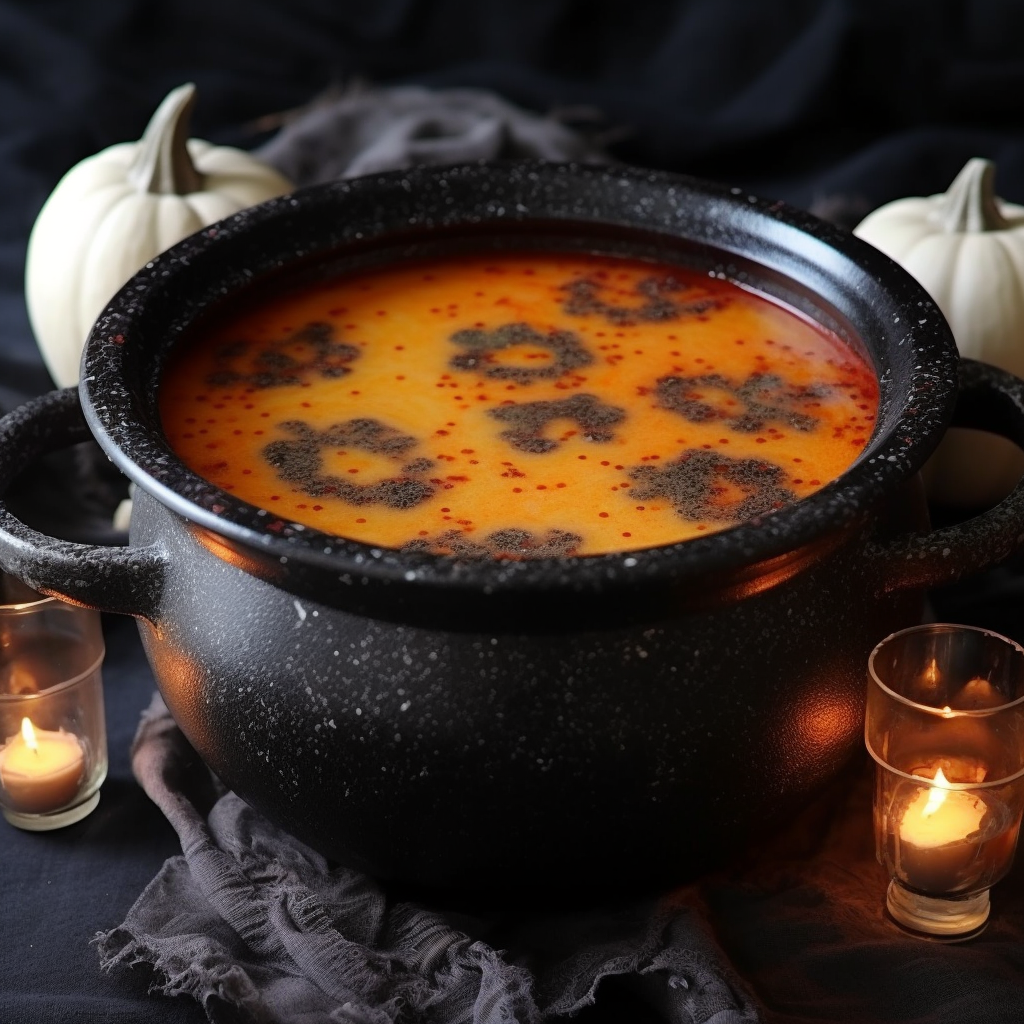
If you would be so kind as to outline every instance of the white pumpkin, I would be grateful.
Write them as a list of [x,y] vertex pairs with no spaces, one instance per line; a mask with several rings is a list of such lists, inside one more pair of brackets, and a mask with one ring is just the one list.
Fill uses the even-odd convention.
[[244,151],[187,138],[188,118],[195,101],[195,87],[188,83],[172,91],[157,110],[139,142],[116,144],[80,162],[62,178],[38,215],[30,237],[26,265],[26,299],[33,330],[50,374],[58,386],[70,386],[78,382],[81,353],[89,330],[102,309],[129,277],[163,250],[202,227],[245,208],[292,190],[291,184],[277,172]]
[[[855,229],[855,233],[902,265],[924,286],[948,320],[961,355],[980,360],[1024,376],[1024,207],[1006,203],[994,196],[994,165],[986,159],[970,159],[945,194],[896,200],[872,212]],[[929,495],[934,500],[963,508],[991,505],[1005,496],[1024,474],[1024,454],[1006,439],[970,430],[950,430],[923,472]]]

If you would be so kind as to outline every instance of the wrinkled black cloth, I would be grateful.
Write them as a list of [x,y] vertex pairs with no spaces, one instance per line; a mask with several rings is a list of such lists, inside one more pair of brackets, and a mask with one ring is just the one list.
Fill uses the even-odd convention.
[[474,162],[482,160],[531,158],[555,161],[604,162],[609,158],[597,139],[591,140],[553,116],[541,116],[516,106],[487,91],[475,89],[429,89],[413,86],[383,88],[357,84],[336,97],[323,97],[290,121],[255,154],[300,186],[429,164],[436,165]]
[[[133,746],[133,768],[141,786],[167,817],[180,839],[183,856],[170,858],[133,907],[122,925],[97,937],[104,969],[144,963],[154,970],[153,990],[166,995],[189,995],[204,1005],[212,1022],[241,1019],[278,1024],[397,1024],[534,1024],[571,1017],[595,1001],[601,979],[621,975],[646,981],[637,996],[655,1001],[667,1021],[689,1024],[752,1024],[761,1018],[714,941],[699,904],[683,896],[561,913],[473,917],[395,900],[367,875],[335,865],[275,827],[230,792],[218,796],[215,781],[156,697],[144,716]],[[502,949],[491,943],[500,934]]]
[[848,1024],[1019,1024],[1024,998],[1024,873],[1019,868],[993,890],[993,916],[983,936],[964,946],[924,942],[902,934],[882,913],[887,878],[875,859],[871,828],[872,764],[865,755],[802,813],[727,866],[655,899],[598,903],[585,910],[471,913],[396,901],[372,879],[325,861],[276,829],[213,780],[157,699],[143,717],[133,748],[133,767],[142,785],[176,829],[184,854],[169,860],[121,924],[97,938],[106,968],[145,967],[154,992],[190,996],[204,1004],[210,1022],[294,1022],[531,1024],[565,1019],[636,1024]]

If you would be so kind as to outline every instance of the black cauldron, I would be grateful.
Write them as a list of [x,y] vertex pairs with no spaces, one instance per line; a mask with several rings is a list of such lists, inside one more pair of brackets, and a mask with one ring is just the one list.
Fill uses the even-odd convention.
[[[224,782],[274,821],[333,858],[403,883],[464,889],[554,889],[620,882],[649,886],[680,877],[755,836],[832,780],[860,745],[867,653],[882,636],[920,620],[922,589],[994,563],[1024,544],[1024,491],[965,525],[929,532],[918,472],[951,421],[1001,432],[1024,447],[1024,383],[982,364],[959,364],[951,333],[931,300],[906,272],[864,243],[803,213],[731,189],[662,173],[528,163],[399,172],[310,188],[234,216],[174,246],[131,279],[101,316],[88,341],[79,391],[54,392],[0,422],[0,487],[45,450],[92,435],[137,487],[128,547],[85,547],[43,537],[4,512],[0,517],[0,564],[40,591],[135,617],[162,694],[189,741]],[[369,547],[280,520],[213,487],[181,465],[163,438],[156,401],[162,364],[179,336],[201,317],[281,282],[452,251],[539,247],[616,253],[703,269],[784,301],[838,333],[876,367],[882,396],[876,430],[864,455],[835,483],[781,511],[715,535],[657,549],[559,560],[474,562]]]

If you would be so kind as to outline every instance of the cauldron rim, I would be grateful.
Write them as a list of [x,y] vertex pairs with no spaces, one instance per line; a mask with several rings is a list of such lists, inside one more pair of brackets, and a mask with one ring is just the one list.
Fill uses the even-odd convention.
[[[952,416],[957,390],[957,349],[943,316],[922,286],[897,264],[850,233],[785,204],[751,195],[745,190],[663,171],[530,161],[510,161],[398,171],[312,186],[242,211],[179,242],[136,273],[109,303],[90,334],[83,359],[80,393],[89,427],[108,456],[133,481],[183,518],[278,569],[281,579],[304,568],[336,579],[437,586],[473,593],[519,594],[539,590],[603,591],[621,582],[706,580],[804,548],[867,519],[932,453]],[[275,275],[287,264],[335,259],[347,250],[410,244],[409,239],[442,231],[538,230],[555,225],[560,232],[586,229],[607,238],[620,231],[667,245],[688,245],[714,255],[721,275],[748,285],[749,266],[760,270],[759,291],[771,277],[817,297],[823,317],[835,313],[872,351],[881,391],[875,431],[863,453],[841,476],[813,494],[770,515],[713,534],[664,546],[555,559],[474,561],[383,548],[330,535],[240,501],[188,469],[169,447],[161,429],[154,395],[161,362],[151,350],[169,351],[178,336],[220,302]],[[224,249],[237,256],[234,264],[222,258]]]

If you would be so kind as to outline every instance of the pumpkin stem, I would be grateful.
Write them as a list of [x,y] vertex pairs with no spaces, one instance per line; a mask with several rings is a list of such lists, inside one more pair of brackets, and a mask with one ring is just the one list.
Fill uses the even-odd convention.
[[170,92],[155,111],[138,144],[137,152],[128,173],[129,182],[140,191],[157,194],[186,195],[203,189],[204,176],[195,167],[188,152],[187,145],[189,122],[196,95],[195,84],[187,83]]
[[999,209],[994,190],[995,166],[992,161],[982,158],[972,158],[964,166],[928,218],[948,233],[980,232],[1007,229],[1010,225]]

